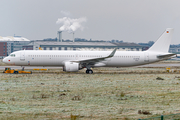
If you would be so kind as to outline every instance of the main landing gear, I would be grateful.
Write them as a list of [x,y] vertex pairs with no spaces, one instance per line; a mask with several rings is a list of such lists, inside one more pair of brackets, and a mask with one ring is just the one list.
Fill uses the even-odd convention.
[[87,69],[86,72],[86,74],[93,74],[93,71],[91,69]]
[[24,71],[24,68],[26,67],[22,67],[22,71]]

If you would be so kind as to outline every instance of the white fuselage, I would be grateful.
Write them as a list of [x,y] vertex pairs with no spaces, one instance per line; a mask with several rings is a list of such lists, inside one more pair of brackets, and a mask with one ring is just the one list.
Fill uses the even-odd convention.
[[[107,56],[112,52],[110,51],[64,51],[50,50],[52,51],[44,50],[23,50],[21,51],[13,52],[13,57],[12,55],[7,57],[3,59],[3,62],[19,66],[64,66],[64,63],[70,61],[74,61],[90,59],[106,57]],[[140,51],[139,51],[116,51],[116,52],[113,57],[105,59],[99,63],[98,63],[91,67],[124,67],[141,65],[151,63],[162,60],[157,57],[157,55],[161,54],[161,52]]]

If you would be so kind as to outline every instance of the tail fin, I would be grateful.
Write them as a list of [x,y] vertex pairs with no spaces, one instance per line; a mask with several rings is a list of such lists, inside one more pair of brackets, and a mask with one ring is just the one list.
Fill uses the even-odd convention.
[[173,30],[172,28],[167,28],[166,30],[161,36],[153,45],[153,46],[150,47],[147,51],[148,51],[163,52],[168,53],[170,44],[172,38]]

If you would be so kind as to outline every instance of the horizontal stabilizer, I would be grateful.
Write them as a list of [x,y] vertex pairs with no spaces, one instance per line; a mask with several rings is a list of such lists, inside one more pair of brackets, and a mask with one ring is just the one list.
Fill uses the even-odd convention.
[[169,53],[171,54],[159,55],[156,57],[163,59],[161,58],[166,58],[171,57],[175,55],[177,55],[173,53]]

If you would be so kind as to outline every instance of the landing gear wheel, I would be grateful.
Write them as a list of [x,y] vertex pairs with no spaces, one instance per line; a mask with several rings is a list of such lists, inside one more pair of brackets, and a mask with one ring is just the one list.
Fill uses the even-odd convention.
[[86,70],[86,74],[92,74],[94,72],[91,70]]
[[89,74],[93,74],[93,71],[91,70],[90,69]]

